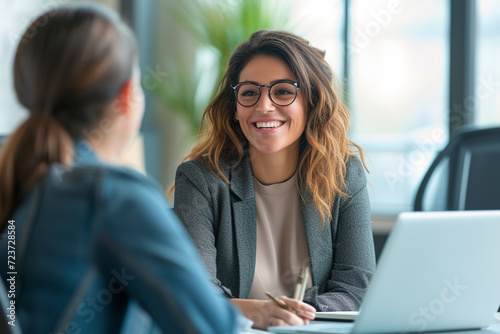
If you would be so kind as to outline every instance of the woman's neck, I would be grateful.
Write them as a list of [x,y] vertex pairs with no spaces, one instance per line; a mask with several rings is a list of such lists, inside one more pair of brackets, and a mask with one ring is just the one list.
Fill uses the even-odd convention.
[[299,153],[297,149],[296,151],[285,150],[270,154],[263,154],[255,150],[250,147],[249,152],[250,160],[254,177],[262,184],[267,185],[284,182],[292,177],[295,173],[297,169]]
[[119,159],[119,152],[117,148],[108,141],[102,140],[97,141],[91,138],[86,141],[90,144],[93,151],[100,161],[110,164],[116,164]]

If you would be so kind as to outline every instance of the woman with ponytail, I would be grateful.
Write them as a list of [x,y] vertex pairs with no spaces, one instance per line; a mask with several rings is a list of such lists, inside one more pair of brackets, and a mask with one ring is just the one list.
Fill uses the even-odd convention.
[[15,57],[14,68],[15,91],[21,104],[29,110],[30,116],[7,140],[0,155],[0,228],[3,232],[0,248],[0,267],[4,282],[9,278],[9,297],[15,308],[15,324],[20,326],[24,333],[92,333],[147,332],[145,319],[152,319],[148,326],[157,326],[165,333],[231,333],[237,330],[237,312],[215,291],[189,238],[169,208],[159,187],[147,177],[126,168],[116,166],[117,158],[140,128],[144,108],[136,44],[132,33],[114,13],[100,6],[80,5],[60,7],[44,14],[32,23],[20,41]]

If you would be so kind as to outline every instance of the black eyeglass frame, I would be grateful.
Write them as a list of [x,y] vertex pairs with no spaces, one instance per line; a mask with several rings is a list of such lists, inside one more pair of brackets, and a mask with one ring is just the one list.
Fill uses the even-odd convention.
[[[288,106],[292,104],[293,104],[296,99],[298,91],[301,85],[299,82],[294,82],[286,80],[282,80],[284,81],[278,81],[269,86],[270,85],[259,85],[252,82],[241,82],[231,87],[233,90],[237,103],[244,107],[251,107],[258,103],[262,94],[261,88],[263,87],[267,87],[268,89],[268,95],[271,101],[275,104],[279,106]],[[282,84],[283,83],[287,83],[292,84],[295,88],[295,95],[293,99],[290,103],[286,104],[282,104],[276,103],[273,99],[271,95],[271,91],[272,87],[278,84]],[[240,102],[237,95],[237,91],[236,91],[239,86],[243,85],[245,84],[249,84],[253,85],[257,87],[259,91],[259,96],[257,99],[253,104],[249,105],[245,105]]]

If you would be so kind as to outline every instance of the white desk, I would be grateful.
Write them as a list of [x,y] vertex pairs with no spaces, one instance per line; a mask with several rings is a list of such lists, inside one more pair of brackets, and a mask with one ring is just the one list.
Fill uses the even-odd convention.
[[[492,325],[487,328],[480,330],[459,331],[437,332],[425,332],[425,334],[430,334],[434,333],[441,334],[449,333],[466,334],[500,334],[500,313],[496,313],[494,321]],[[316,324],[335,323],[332,321],[325,321],[311,321],[310,325],[312,330]],[[265,331],[253,331],[243,332],[240,334],[245,334],[266,333]],[[310,331],[312,332],[302,331],[300,333],[311,333],[317,334],[323,332],[314,331]],[[346,323],[339,322],[339,326]],[[303,328],[306,329],[306,326]]]

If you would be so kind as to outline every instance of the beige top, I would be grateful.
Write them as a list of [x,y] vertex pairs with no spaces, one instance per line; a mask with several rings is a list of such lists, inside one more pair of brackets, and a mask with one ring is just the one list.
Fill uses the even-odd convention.
[[[252,286],[248,299],[269,299],[263,291],[267,291],[276,296],[284,295],[292,298],[301,266],[307,266],[310,272],[310,261],[297,184],[297,172],[293,177],[282,183],[267,185],[262,184],[254,178],[254,183],[257,218],[257,239],[255,272]],[[308,289],[313,285],[310,278],[307,285]]]

